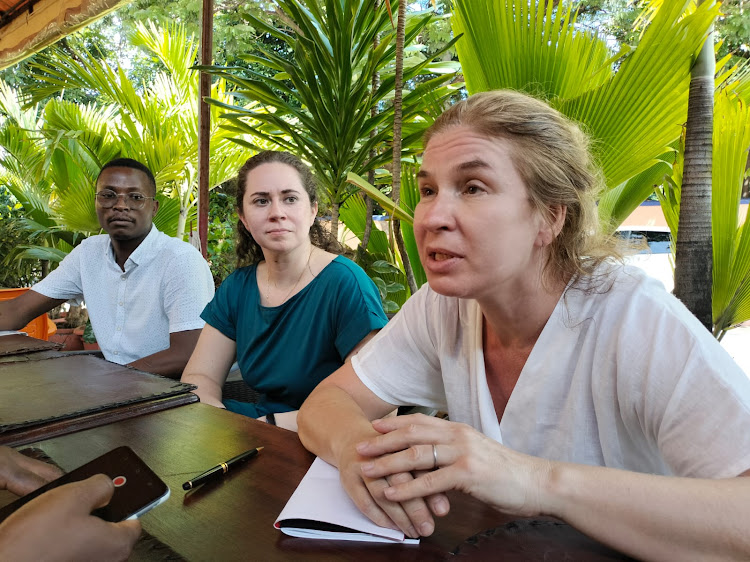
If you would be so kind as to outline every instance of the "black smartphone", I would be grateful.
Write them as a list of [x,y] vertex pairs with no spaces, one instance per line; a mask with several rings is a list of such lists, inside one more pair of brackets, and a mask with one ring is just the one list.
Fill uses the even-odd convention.
[[102,473],[110,477],[115,485],[115,491],[108,505],[93,511],[92,514],[111,522],[117,522],[138,517],[167,500],[170,494],[170,489],[146,464],[133,450],[126,446],[118,447],[28,494],[0,509],[0,523],[22,506],[49,490],[68,483],[84,480],[94,475]]

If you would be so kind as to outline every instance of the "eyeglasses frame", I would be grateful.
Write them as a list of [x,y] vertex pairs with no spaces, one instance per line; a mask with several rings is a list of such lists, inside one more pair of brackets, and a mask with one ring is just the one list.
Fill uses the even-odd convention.
[[[109,189],[105,189],[95,193],[95,200],[96,204],[105,209],[110,209],[114,207],[121,197],[127,203],[129,208],[136,210],[140,210],[144,208],[148,199],[156,200],[156,196],[146,196],[138,192],[117,193],[114,191]],[[105,192],[109,192],[115,195],[115,197],[112,201],[112,204],[108,206],[103,204],[98,195]],[[130,198],[130,196],[136,194],[140,195],[144,198],[139,207],[138,203]]]

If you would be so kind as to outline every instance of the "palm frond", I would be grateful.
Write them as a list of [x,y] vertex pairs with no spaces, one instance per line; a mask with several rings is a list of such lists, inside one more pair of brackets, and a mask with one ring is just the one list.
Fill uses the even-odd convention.
[[469,92],[501,88],[519,89],[544,98],[563,113],[580,124],[592,139],[592,150],[604,174],[606,187],[614,192],[607,196],[603,209],[606,222],[614,228],[641,195],[647,195],[646,184],[631,179],[653,168],[679,135],[687,113],[687,91],[694,54],[699,50],[719,9],[715,2],[705,2],[690,15],[684,16],[685,0],[665,0],[654,13],[637,48],[628,53],[622,51],[610,56],[603,39],[577,29],[571,3],[540,3],[512,0],[504,3],[491,0],[456,0],[456,13],[453,20],[454,33],[465,33],[457,47]]

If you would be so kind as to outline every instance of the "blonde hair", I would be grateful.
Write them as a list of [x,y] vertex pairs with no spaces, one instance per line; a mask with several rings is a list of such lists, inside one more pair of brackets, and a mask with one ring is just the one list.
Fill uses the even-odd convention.
[[601,174],[592,161],[588,138],[577,125],[543,102],[525,94],[508,90],[497,90],[476,94],[450,107],[425,131],[424,144],[425,148],[433,136],[453,127],[464,126],[491,139],[501,139],[507,142],[511,150],[511,160],[526,185],[530,201],[550,224],[554,219],[553,209],[557,206],[566,206],[566,215],[561,231],[550,244],[548,258],[544,271],[545,278],[565,281],[593,275],[599,264],[611,258],[621,260],[619,245],[614,236],[604,236],[601,232],[596,204],[603,187]]

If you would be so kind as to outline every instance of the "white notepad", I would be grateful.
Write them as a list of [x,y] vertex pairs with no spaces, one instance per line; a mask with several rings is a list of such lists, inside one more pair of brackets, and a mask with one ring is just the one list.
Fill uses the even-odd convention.
[[[274,523],[275,528],[279,529],[287,535],[304,538],[409,544],[419,544],[419,539],[408,538],[400,531],[378,526],[367,518],[356,506],[341,485],[338,470],[321,459],[317,457]],[[331,524],[345,529],[330,529]]]

